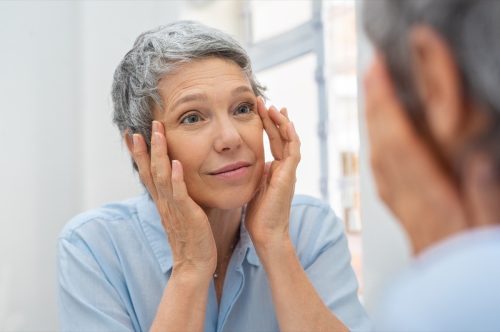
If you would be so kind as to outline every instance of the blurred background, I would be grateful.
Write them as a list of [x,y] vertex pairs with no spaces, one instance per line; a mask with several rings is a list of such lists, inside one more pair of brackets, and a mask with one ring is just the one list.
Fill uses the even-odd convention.
[[360,283],[360,295],[369,312],[375,307],[378,295],[395,271],[403,267],[408,261],[408,244],[399,227],[377,197],[368,163],[368,149],[363,114],[362,75],[372,52],[362,32],[360,14],[361,0],[173,0],[169,1],[0,1],[0,108],[1,159],[0,170],[0,331],[58,331],[57,305],[56,248],[58,233],[72,216],[111,201],[121,200],[143,192],[118,132],[111,122],[112,107],[110,90],[114,69],[139,34],[158,25],[182,19],[196,20],[220,29],[237,38],[249,50],[258,79],[268,88],[269,105],[286,106],[302,140],[302,160],[298,170],[296,192],[315,196],[328,201],[343,220],[353,258],[352,262]]

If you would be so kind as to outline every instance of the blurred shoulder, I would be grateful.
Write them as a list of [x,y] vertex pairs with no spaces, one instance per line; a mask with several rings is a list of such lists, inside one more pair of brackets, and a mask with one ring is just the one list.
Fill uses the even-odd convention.
[[500,260],[500,227],[464,232],[441,242],[412,260],[411,264],[392,281],[385,291],[379,311],[375,316],[378,330],[410,330],[431,331],[444,330],[455,331],[478,330],[484,331],[497,330],[500,326],[500,317],[497,310],[500,305],[500,266],[491,263]]

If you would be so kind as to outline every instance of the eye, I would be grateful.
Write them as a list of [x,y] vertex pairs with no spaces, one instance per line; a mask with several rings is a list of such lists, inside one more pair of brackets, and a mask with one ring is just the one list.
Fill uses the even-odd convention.
[[180,122],[184,124],[193,124],[202,120],[202,119],[199,115],[195,113],[191,113],[183,117]]
[[245,114],[249,114],[253,112],[253,111],[254,106],[251,104],[244,103],[246,104],[242,104],[238,105],[234,112],[236,114],[234,115]]

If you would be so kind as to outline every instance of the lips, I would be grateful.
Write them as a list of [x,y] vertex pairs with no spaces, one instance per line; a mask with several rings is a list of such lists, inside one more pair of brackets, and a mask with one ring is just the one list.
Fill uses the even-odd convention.
[[240,161],[238,162],[226,165],[209,173],[211,175],[217,175],[234,171],[244,167],[247,167],[251,165],[251,163],[242,161]]

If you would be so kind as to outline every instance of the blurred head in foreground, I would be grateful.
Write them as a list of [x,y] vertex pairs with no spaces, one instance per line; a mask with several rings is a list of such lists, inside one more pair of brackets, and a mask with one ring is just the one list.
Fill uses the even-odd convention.
[[490,0],[365,0],[364,15],[365,30],[375,47],[375,58],[365,77],[366,117],[370,141],[372,168],[380,196],[404,227],[416,256],[406,271],[387,288],[375,319],[378,329],[385,331],[498,331],[500,327],[500,268],[497,263],[500,259],[500,95],[500,1]]

